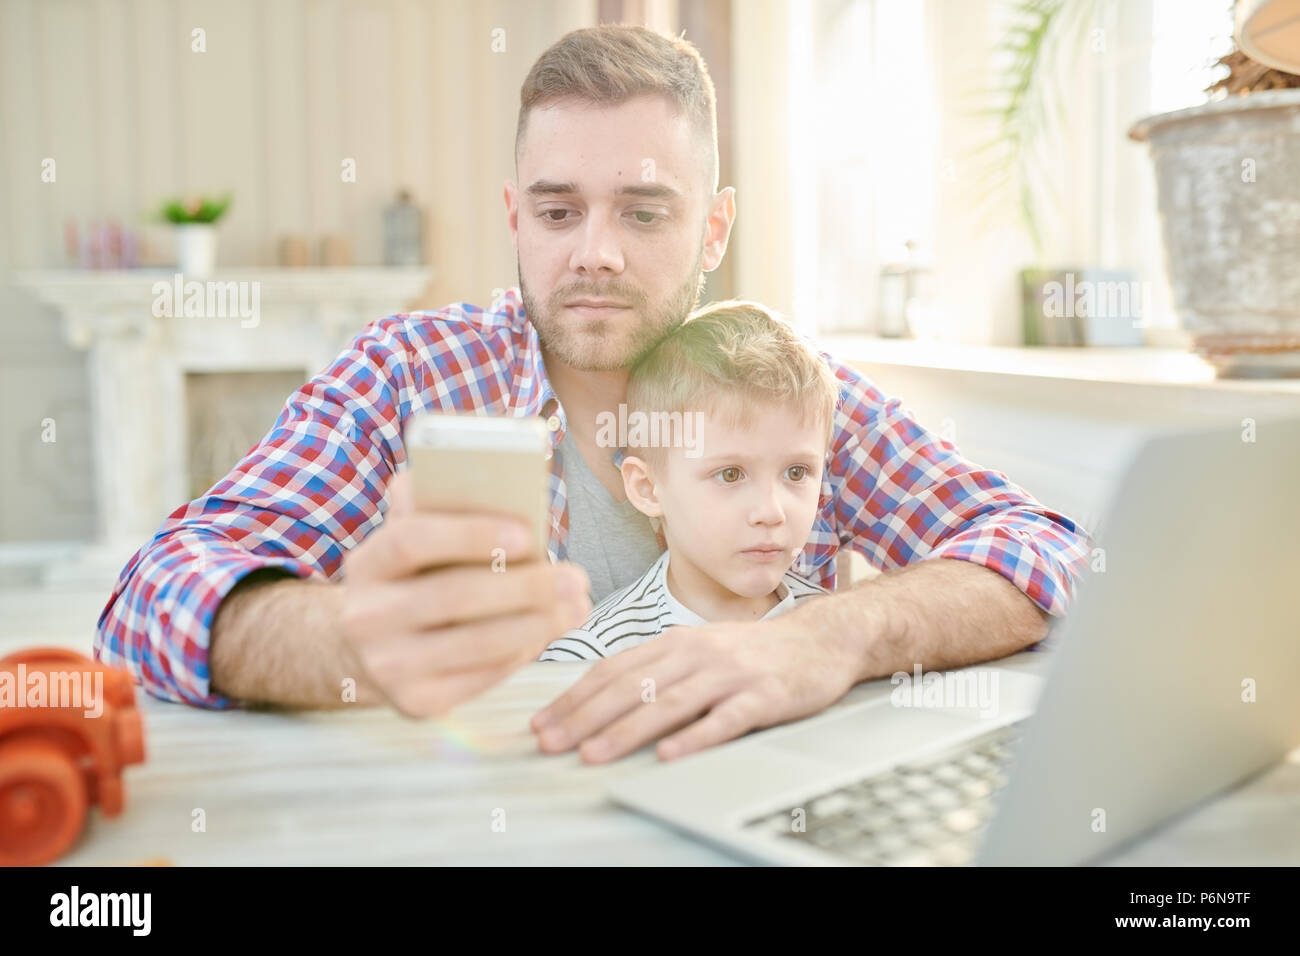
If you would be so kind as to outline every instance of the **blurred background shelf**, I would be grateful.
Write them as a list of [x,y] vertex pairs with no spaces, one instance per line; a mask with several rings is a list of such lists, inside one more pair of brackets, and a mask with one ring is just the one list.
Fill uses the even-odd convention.
[[1029,347],[950,344],[905,339],[864,336],[819,337],[819,344],[831,354],[853,363],[1053,378],[1123,384],[1180,386],[1249,393],[1279,393],[1300,396],[1300,379],[1216,379],[1213,365],[1183,349],[1147,347]]

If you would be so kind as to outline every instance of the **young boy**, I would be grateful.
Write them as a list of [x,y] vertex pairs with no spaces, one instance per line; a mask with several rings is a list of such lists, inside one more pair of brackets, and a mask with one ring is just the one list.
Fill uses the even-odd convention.
[[784,323],[758,304],[731,300],[703,307],[641,358],[629,374],[626,411],[627,455],[620,468],[629,502],[658,524],[668,547],[640,578],[596,604],[584,625],[553,641],[538,660],[569,660],[607,657],[653,639],[669,627],[720,621],[756,621],[784,613],[800,602],[829,592],[789,570],[806,543],[816,516],[840,384],[825,362]]

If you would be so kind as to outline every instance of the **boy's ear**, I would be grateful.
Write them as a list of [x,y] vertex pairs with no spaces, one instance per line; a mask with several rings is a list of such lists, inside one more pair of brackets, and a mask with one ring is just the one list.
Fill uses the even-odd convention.
[[621,469],[625,490],[629,500],[637,510],[649,517],[656,518],[662,516],[663,511],[658,499],[655,482],[649,466],[644,460],[633,456],[626,456],[623,461]]

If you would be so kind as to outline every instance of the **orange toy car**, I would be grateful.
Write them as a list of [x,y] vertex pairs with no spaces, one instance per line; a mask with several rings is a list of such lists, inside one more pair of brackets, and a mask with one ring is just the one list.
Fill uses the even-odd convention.
[[82,831],[88,807],[97,802],[107,817],[119,814],[124,803],[121,769],[144,761],[143,730],[130,675],[67,649],[35,648],[0,658],[0,865],[37,865],[50,862],[69,850]]

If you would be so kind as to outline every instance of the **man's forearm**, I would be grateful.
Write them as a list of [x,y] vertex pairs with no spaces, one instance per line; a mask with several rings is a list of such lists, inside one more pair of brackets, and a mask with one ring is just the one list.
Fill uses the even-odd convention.
[[212,626],[209,653],[210,680],[214,692],[237,699],[301,707],[337,707],[346,705],[344,680],[355,679],[355,704],[367,705],[381,702],[338,637],[342,592],[340,584],[283,577],[268,578],[256,571],[239,582],[220,604]]
[[788,615],[790,622],[841,644],[857,668],[855,682],[889,676],[900,671],[911,672],[917,664],[929,669],[951,668],[1003,657],[1027,647],[1045,636],[1049,616],[1006,578],[984,566],[960,559],[934,558],[883,574],[850,589],[806,604]]

